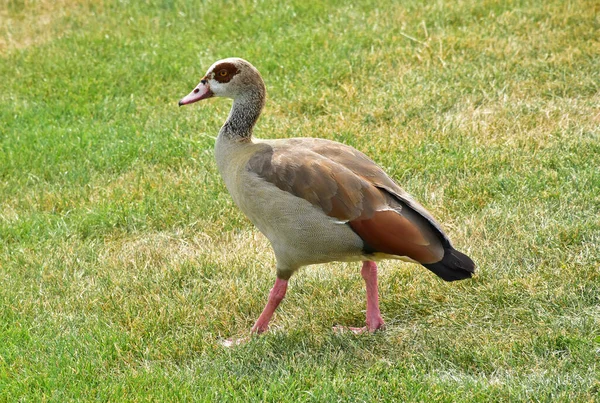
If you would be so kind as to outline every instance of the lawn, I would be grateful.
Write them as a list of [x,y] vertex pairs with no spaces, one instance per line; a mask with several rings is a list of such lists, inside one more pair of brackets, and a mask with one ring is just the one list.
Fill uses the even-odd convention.
[[[375,2],[264,1],[0,0],[0,402],[131,401],[256,401],[589,402],[600,401],[600,6],[597,1],[489,0]],[[371,335],[336,334],[332,325],[362,326],[366,297],[359,264],[339,263],[306,267],[291,278],[288,295],[275,315],[269,332],[233,349],[220,345],[224,338],[245,336],[260,313],[274,280],[274,258],[267,241],[233,204],[217,171],[213,155],[214,139],[230,108],[230,100],[214,99],[184,108],[176,106],[215,60],[231,56],[244,57],[261,70],[268,89],[267,105],[254,134],[261,138],[320,137],[344,142],[368,154],[437,217],[457,248],[473,257],[479,269],[474,279],[447,284],[417,265],[390,261],[380,264],[380,299],[387,330]]]

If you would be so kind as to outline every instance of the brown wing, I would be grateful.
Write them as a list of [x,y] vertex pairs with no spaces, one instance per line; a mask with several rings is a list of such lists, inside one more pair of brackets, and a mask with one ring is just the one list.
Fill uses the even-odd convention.
[[[363,154],[350,147],[330,141],[315,139],[293,139],[284,141],[273,142],[251,158],[246,168],[281,189],[303,199],[320,208],[329,216],[348,223],[351,227],[365,242],[365,250],[401,256],[407,256],[421,263],[431,263],[439,261],[443,256],[443,243],[446,238],[430,215],[396,184],[374,163]],[[426,215],[414,208],[413,204],[424,211]],[[397,188],[395,193],[387,188]]]
[[355,174],[350,170],[342,165],[305,147],[293,143],[282,146],[278,144],[274,147],[268,146],[253,156],[248,163],[247,169],[281,189],[306,200],[320,208],[328,215],[342,221],[369,218],[379,209],[384,209],[388,206],[385,195],[367,180]]
[[304,147],[309,148],[315,152],[332,160],[333,161],[346,167],[356,174],[364,178],[377,187],[385,190],[399,202],[414,210],[429,222],[440,234],[444,239],[444,243],[450,244],[449,240],[436,220],[428,211],[409,194],[396,183],[375,163],[363,153],[353,148],[343,144],[329,140],[313,138],[307,139],[297,138],[299,139],[290,139],[291,144],[298,143],[302,143]]

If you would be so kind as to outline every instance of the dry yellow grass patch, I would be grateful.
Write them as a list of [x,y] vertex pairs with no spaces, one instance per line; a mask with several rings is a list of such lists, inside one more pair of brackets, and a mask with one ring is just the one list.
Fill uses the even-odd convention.
[[79,18],[86,13],[81,13],[77,10],[94,2],[102,4],[102,1],[84,0],[58,0],[54,1],[42,0],[25,0],[21,2],[2,0],[0,4],[0,53],[5,53],[15,49],[21,49],[41,44],[71,32],[70,22],[66,21],[70,16]]

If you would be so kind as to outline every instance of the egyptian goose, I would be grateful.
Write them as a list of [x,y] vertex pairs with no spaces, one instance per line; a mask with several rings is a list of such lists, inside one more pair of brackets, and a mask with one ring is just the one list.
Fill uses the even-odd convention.
[[263,109],[266,93],[265,85],[258,70],[248,62],[239,58],[229,58],[215,62],[192,92],[179,101],[179,106],[214,97],[233,98],[232,108],[216,139],[215,155],[218,168],[235,203],[270,241],[276,257],[276,279],[265,308],[252,329],[253,333],[261,333],[267,330],[270,319],[286,293],[289,278],[302,266],[335,261],[363,261],[361,274],[366,284],[366,330],[372,332],[385,325],[379,310],[376,259],[401,259],[419,263],[447,282],[471,277],[476,267],[469,257],[453,248],[449,239],[429,212],[400,187],[377,165],[365,155],[349,146],[323,139],[303,138],[260,140],[252,137],[253,128]]

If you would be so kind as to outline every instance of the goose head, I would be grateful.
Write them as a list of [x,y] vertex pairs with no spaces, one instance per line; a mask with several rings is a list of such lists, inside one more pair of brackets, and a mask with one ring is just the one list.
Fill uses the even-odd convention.
[[265,90],[265,86],[260,74],[256,68],[246,60],[239,58],[227,58],[216,62],[210,67],[205,75],[197,86],[186,96],[179,101],[179,106],[190,104],[205,99],[213,97],[224,97],[236,100],[251,95],[254,97],[264,98]]

